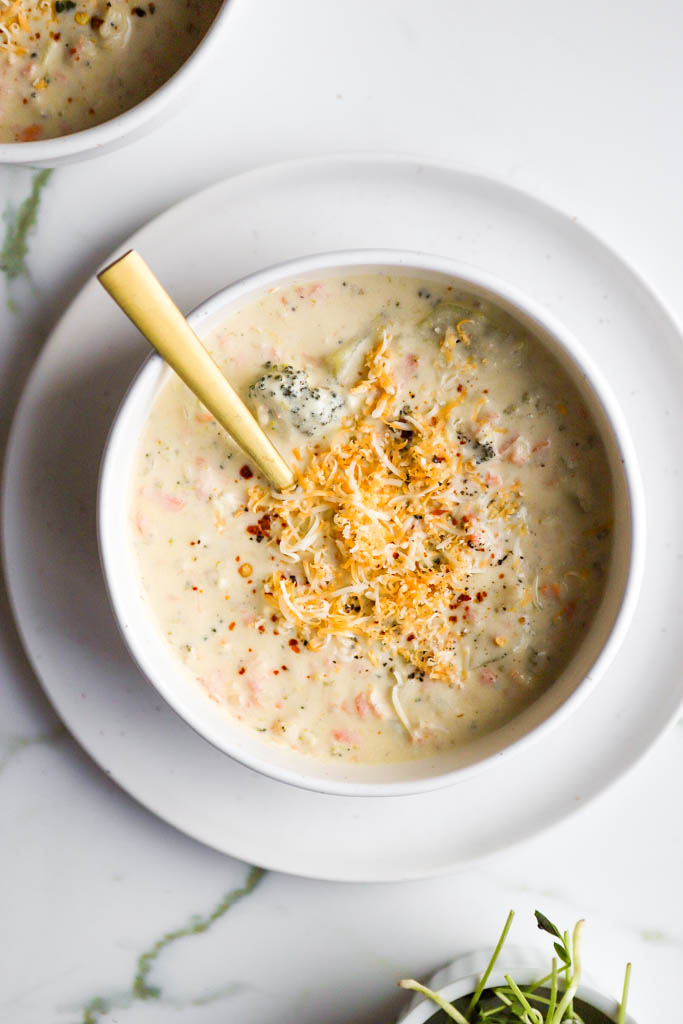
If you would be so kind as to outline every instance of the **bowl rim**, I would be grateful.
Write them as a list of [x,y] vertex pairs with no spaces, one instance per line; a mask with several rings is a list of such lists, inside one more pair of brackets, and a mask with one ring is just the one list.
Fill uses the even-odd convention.
[[208,59],[216,46],[222,29],[238,0],[222,0],[213,20],[195,48],[181,65],[153,92],[131,107],[105,121],[69,134],[30,142],[0,142],[0,165],[19,165],[28,166],[63,162],[88,154],[95,155],[98,150],[107,151],[113,145],[140,131],[149,121],[169,108],[174,98],[179,97],[190,83],[202,62]]
[[637,601],[645,564],[645,502],[635,451],[625,419],[607,381],[575,336],[555,316],[521,290],[475,264],[421,251],[375,248],[327,251],[278,262],[239,278],[204,299],[187,316],[194,329],[218,314],[223,307],[239,305],[240,300],[301,275],[322,272],[390,272],[392,268],[444,275],[493,293],[544,328],[587,381],[605,415],[620,455],[629,506],[628,564],[622,597],[609,632],[588,670],[571,694],[540,723],[502,748],[473,763],[417,779],[374,782],[314,777],[269,762],[266,743],[263,758],[237,749],[185,708],[173,689],[159,682],[125,611],[125,600],[120,603],[116,587],[117,565],[104,524],[103,510],[117,489],[117,468],[112,456],[129,402],[167,369],[162,358],[151,351],[129,384],[115,415],[103,450],[97,492],[97,534],[100,559],[107,594],[121,637],[141,672],[182,720],[221,752],[260,774],[296,787],[337,796],[396,796],[411,795],[454,785],[481,771],[501,758],[531,745],[561,723],[592,690],[616,654],[631,621]]

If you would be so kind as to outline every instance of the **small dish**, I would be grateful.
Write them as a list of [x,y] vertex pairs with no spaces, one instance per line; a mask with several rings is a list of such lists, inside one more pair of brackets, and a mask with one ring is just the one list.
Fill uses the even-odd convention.
[[130,142],[152,130],[163,121],[196,83],[204,67],[219,44],[235,0],[224,0],[207,32],[187,59],[157,90],[131,108],[104,122],[71,134],[32,142],[16,142],[0,143],[0,165],[11,164],[34,167],[52,167],[98,156]]
[[534,334],[560,362],[582,395],[603,439],[613,479],[615,498],[614,548],[604,594],[597,617],[566,669],[544,695],[507,725],[448,754],[432,760],[377,766],[329,763],[306,758],[265,744],[211,704],[201,692],[193,690],[164,640],[143,597],[128,537],[128,483],[138,435],[168,371],[155,355],[146,362],[123,401],[107,443],[102,466],[98,504],[98,530],[101,558],[110,599],[122,635],[141,670],[178,714],[213,745],[249,767],[271,778],[321,792],[352,796],[382,796],[415,793],[450,785],[480,770],[489,761],[506,757],[560,723],[592,688],[607,667],[624,636],[634,607],[643,567],[644,510],[636,462],[626,424],[606,383],[573,336],[533,300],[481,269],[427,254],[374,250],[316,255],[276,266],[233,283],[199,306],[189,318],[201,338],[231,311],[259,293],[293,279],[303,280],[327,274],[369,271],[406,274],[448,281],[502,307]]
[[[436,973],[426,985],[449,1002],[453,1002],[474,992],[478,982],[490,961],[491,952],[483,950],[463,955]],[[505,975],[512,976],[519,986],[530,985],[547,974],[548,962],[535,950],[509,946],[504,949],[489,978],[487,988],[505,984]],[[587,1024],[604,1024],[608,1021],[617,1022],[620,1004],[614,999],[605,995],[591,984],[580,984],[576,997],[577,1007]],[[417,993],[412,998],[395,1024],[426,1024],[442,1013],[434,1003]],[[637,1024],[628,1013],[625,1018],[625,1024]],[[598,1013],[588,1017],[589,1010],[594,1010]]]

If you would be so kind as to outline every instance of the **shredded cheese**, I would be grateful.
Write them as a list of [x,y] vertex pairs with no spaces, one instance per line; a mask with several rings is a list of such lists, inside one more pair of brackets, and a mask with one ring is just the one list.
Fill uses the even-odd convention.
[[0,0],[0,51],[9,56],[23,57],[29,52],[28,46],[48,33],[51,25],[56,19],[53,3],[49,0],[40,0],[36,2],[29,0]]
[[364,377],[352,390],[366,397],[360,414],[348,418],[327,448],[313,447],[293,491],[279,494],[257,486],[249,492],[250,512],[269,515],[275,524],[271,543],[278,546],[284,560],[264,582],[266,597],[290,627],[315,649],[324,645],[333,637],[364,643],[366,656],[398,655],[422,676],[460,686],[468,675],[460,649],[463,635],[462,604],[470,601],[468,578],[513,546],[512,534],[519,524],[519,485],[492,493],[473,461],[463,456],[452,415],[459,402],[436,403],[424,413],[414,409],[399,413],[392,408],[397,391],[391,367],[391,335],[385,330],[378,345],[367,357]]

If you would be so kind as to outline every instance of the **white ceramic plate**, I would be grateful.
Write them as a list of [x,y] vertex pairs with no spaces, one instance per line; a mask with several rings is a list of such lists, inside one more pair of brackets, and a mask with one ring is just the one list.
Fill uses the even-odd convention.
[[264,779],[218,752],[176,717],[134,666],[121,641],[108,605],[97,557],[95,503],[99,459],[113,414],[146,348],[96,282],[89,282],[57,325],[36,366],[17,413],[6,464],[4,540],[9,590],[26,648],[49,696],[71,731],[108,774],[151,810],[197,839],[240,858],[283,871],[336,880],[394,880],[440,874],[527,837],[568,815],[615,780],[646,751],[677,713],[683,699],[682,481],[679,454],[683,425],[683,346],[679,332],[660,302],[617,256],[569,218],[502,184],[458,171],[401,160],[363,157],[314,160],[274,166],[223,182],[175,207],[143,229],[121,248],[137,247],[186,310],[228,282],[256,269],[304,253],[348,248],[389,247],[430,251],[483,266],[535,297],[576,334],[609,379],[632,426],[645,486],[651,528],[643,589],[629,637],[601,683],[558,731],[505,762],[452,788],[414,796],[369,799],[323,796]]

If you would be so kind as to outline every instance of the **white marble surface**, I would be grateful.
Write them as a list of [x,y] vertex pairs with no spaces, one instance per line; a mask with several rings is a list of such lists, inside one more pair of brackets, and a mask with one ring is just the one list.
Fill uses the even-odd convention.
[[[633,959],[632,1011],[641,1024],[680,1019],[677,991],[683,965],[683,726],[674,726],[644,763],[599,800],[537,839],[446,879],[399,885],[353,887],[270,875],[199,934],[162,941],[162,937],[205,919],[246,879],[250,868],[200,846],[156,820],[108,781],[70,739],[45,700],[20,648],[2,593],[0,633],[0,1020],[20,1024],[181,1021],[185,1024],[280,1022],[389,1022],[402,1001],[394,982],[405,974],[425,975],[456,953],[485,944],[495,936],[510,906],[518,910],[517,941],[542,942],[530,919],[535,905],[567,925],[581,915],[589,920],[585,954],[592,976],[616,994],[625,960]],[[112,155],[57,171],[46,186],[28,257],[29,277],[0,283],[0,444],[2,448],[22,385],[51,325],[99,261],[132,230],[174,201],[225,175],[285,157],[346,151],[408,152],[478,170],[535,192],[580,218],[638,267],[682,320],[681,271],[683,144],[680,127],[683,74],[680,59],[683,8],[671,0],[655,0],[647,7],[630,0],[613,9],[584,0],[555,7],[540,2],[467,4],[459,0],[345,0],[238,0],[226,45],[205,76],[201,93],[152,136]],[[30,190],[32,171],[0,169],[0,203],[16,206]]]

